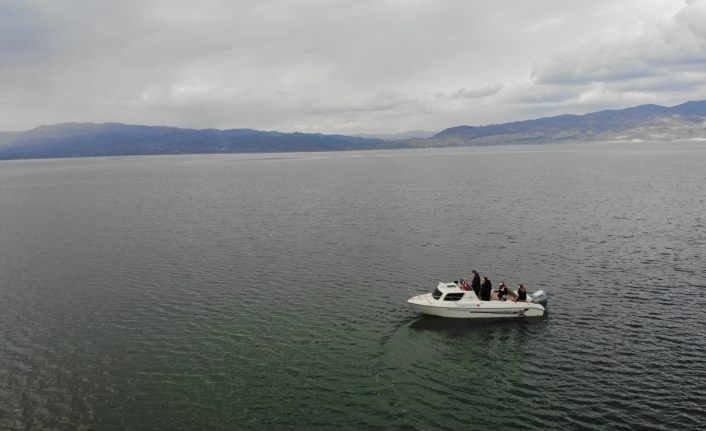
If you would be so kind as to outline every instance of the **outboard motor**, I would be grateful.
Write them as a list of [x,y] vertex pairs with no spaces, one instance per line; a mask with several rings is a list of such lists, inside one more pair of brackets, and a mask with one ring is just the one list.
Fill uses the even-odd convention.
[[532,301],[535,303],[538,303],[545,307],[546,307],[548,301],[548,297],[547,293],[543,290],[537,290],[531,294]]

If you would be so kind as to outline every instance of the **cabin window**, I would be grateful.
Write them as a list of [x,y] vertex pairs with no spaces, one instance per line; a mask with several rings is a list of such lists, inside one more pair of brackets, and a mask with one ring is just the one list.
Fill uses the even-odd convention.
[[436,300],[437,300],[442,296],[442,292],[437,288],[437,290],[436,288],[432,294],[432,297]]
[[461,299],[464,295],[463,291],[459,293],[449,293],[445,296],[444,301],[457,301]]

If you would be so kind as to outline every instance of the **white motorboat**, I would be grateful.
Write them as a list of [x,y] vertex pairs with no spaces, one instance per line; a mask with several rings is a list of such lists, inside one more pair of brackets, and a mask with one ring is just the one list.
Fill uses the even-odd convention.
[[511,292],[507,300],[498,300],[496,290],[491,293],[491,300],[485,301],[480,300],[472,290],[464,290],[458,282],[440,282],[432,293],[421,294],[411,297],[407,302],[413,305],[420,313],[437,316],[455,318],[495,319],[504,318],[537,317],[543,317],[548,298],[546,293],[542,289],[527,295],[527,301],[516,300],[517,296],[516,292]]

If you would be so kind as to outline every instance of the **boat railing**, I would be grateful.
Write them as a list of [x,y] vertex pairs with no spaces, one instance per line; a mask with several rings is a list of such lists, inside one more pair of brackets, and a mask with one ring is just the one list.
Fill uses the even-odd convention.
[[407,286],[407,289],[410,296],[411,297],[421,296],[423,298],[429,303],[431,304],[432,303],[428,298],[426,295],[430,292],[418,289],[417,289]]

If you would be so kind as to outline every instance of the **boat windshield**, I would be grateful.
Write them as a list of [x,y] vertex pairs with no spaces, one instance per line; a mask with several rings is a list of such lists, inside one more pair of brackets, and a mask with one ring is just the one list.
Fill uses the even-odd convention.
[[436,300],[438,300],[442,295],[442,293],[437,287],[432,294],[432,297]]
[[455,292],[453,293],[447,293],[445,297],[444,296],[444,301],[457,301],[461,299],[464,295],[464,292]]

